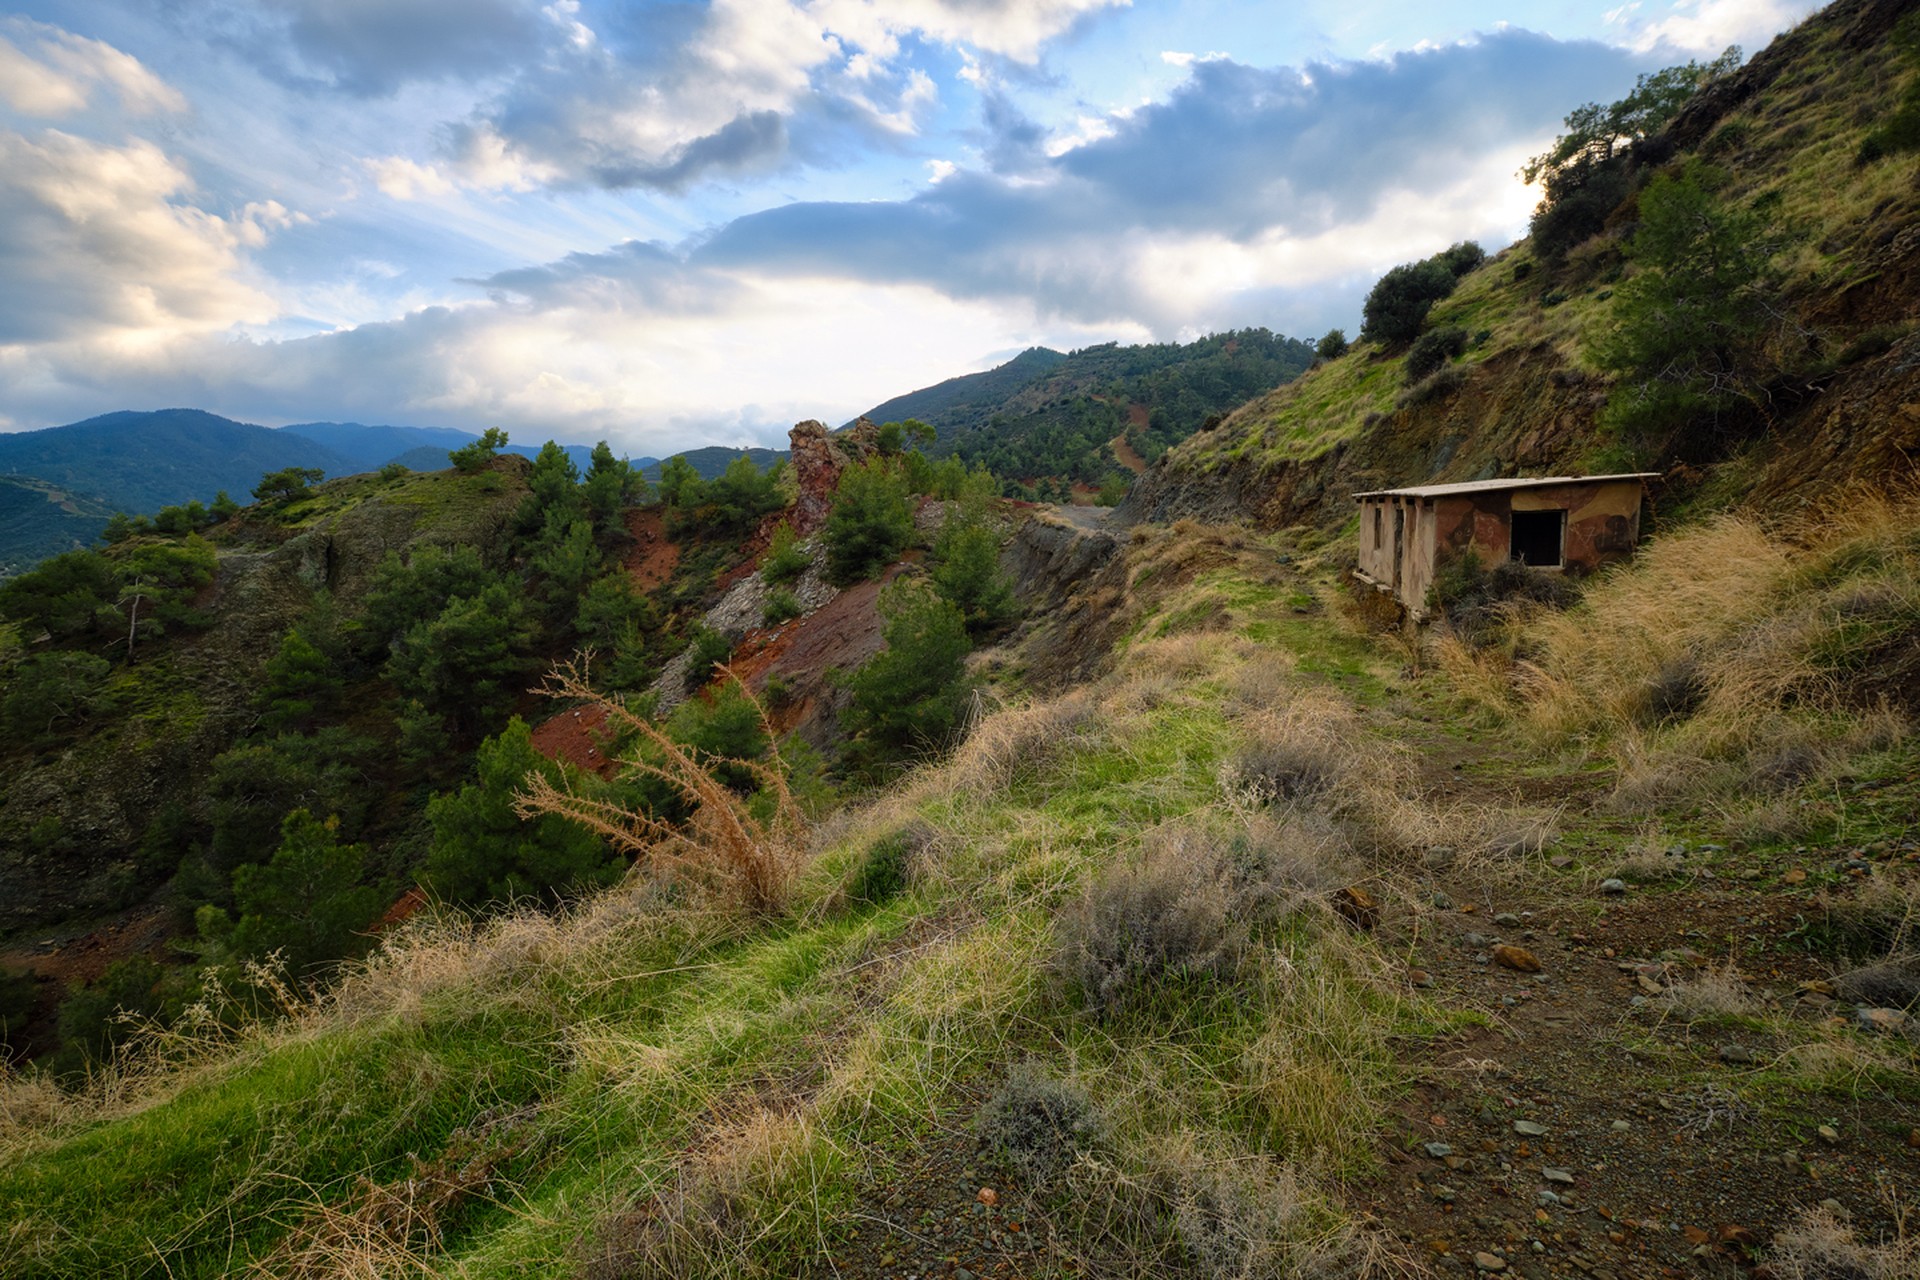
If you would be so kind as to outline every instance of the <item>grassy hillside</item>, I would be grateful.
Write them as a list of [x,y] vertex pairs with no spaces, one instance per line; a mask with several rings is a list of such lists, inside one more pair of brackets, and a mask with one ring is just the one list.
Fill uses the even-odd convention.
[[[893,1275],[957,1265],[1041,1275],[1391,1274],[1489,1257],[1647,1274],[1677,1264],[1733,1275],[1745,1245],[1694,1245],[1732,1210],[1777,1259],[1819,1259],[1836,1238],[1891,1277],[1909,1274],[1868,1245],[1893,1227],[1874,1180],[1909,1176],[1920,1095],[1911,1043],[1826,1019],[1832,1002],[1793,990],[1884,949],[1886,923],[1913,909],[1920,763],[1909,740],[1788,693],[1738,748],[1711,747],[1734,773],[1649,789],[1612,759],[1646,757],[1611,712],[1573,739],[1553,692],[1474,702],[1474,682],[1408,671],[1404,651],[1345,607],[1332,563],[1228,529],[1139,530],[1129,547],[1121,649],[1111,675],[1062,697],[998,711],[951,760],[815,828],[773,913],[746,912],[728,886],[726,844],[696,845],[563,913],[427,914],[394,931],[335,991],[266,1019],[216,1002],[76,1097],[18,1076],[7,1081],[0,1191],[7,1273],[321,1274],[354,1269],[464,1275]],[[1775,604],[1817,617],[1824,592],[1913,583],[1911,504],[1774,569]],[[1592,600],[1595,627],[1540,623],[1555,655],[1727,548],[1709,529]],[[1772,774],[1768,746],[1789,722],[1825,755],[1811,773]],[[1809,1178],[1850,1217],[1793,1218]],[[1703,1162],[1758,1171],[1732,1187],[1674,1176]],[[1733,821],[1722,806],[1765,773],[1766,803]],[[1832,674],[1854,668],[1819,632],[1799,634]],[[1685,716],[1661,730],[1672,750],[1701,751]],[[1542,1164],[1572,1171],[1536,1214]],[[1526,959],[1490,964],[1482,929]],[[1643,981],[1617,982],[1616,957],[1644,958]],[[1632,1228],[1592,1229],[1590,1204]]]
[[[1916,263],[1911,247],[1920,207],[1901,156],[1862,159],[1862,145],[1920,77],[1920,60],[1891,36],[1903,5],[1862,1],[1838,5],[1786,35],[1737,73],[1697,95],[1661,136],[1633,149],[1625,195],[1598,233],[1550,258],[1525,239],[1468,274],[1424,320],[1426,335],[1457,330],[1461,351],[1427,377],[1408,376],[1409,343],[1368,341],[1239,410],[1178,449],[1139,494],[1137,508],[1161,518],[1228,506],[1276,526],[1307,516],[1334,522],[1348,515],[1347,493],[1381,485],[1604,469],[1667,470],[1672,494],[1718,505],[1752,493],[1803,502],[1827,487],[1904,468],[1920,438],[1920,424],[1900,408],[1913,395]],[[1652,270],[1638,230],[1642,201],[1653,183],[1685,177],[1691,164],[1709,189],[1714,217],[1750,219],[1764,262],[1743,295],[1763,316],[1745,371],[1746,392],[1721,409],[1634,428],[1620,425],[1616,408],[1633,393],[1635,374],[1610,364],[1607,353],[1630,318],[1629,304]]]

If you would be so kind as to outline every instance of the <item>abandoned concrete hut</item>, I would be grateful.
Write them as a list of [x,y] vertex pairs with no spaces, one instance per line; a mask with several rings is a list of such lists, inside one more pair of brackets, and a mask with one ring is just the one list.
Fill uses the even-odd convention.
[[1657,473],[1631,473],[1601,476],[1504,479],[1419,486],[1355,494],[1360,511],[1358,577],[1393,595],[1417,617],[1425,617],[1427,597],[1439,566],[1471,549],[1488,565],[1513,560],[1544,569],[1582,572],[1630,555],[1638,539],[1644,482]]

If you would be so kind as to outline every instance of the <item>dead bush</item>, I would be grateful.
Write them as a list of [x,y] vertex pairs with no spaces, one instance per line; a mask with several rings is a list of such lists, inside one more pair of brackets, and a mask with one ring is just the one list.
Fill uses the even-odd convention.
[[1908,1009],[1920,1003],[1920,954],[1908,954],[1839,974],[1832,981],[1841,998],[1861,1004],[1902,1009]]
[[[657,871],[675,873],[731,898],[758,915],[780,911],[806,852],[806,823],[775,745],[769,762],[700,758],[616,698],[594,690],[583,662],[557,664],[538,691],[550,698],[594,705],[622,737],[637,743],[617,762],[628,775],[660,779],[680,794],[691,812],[679,824],[576,789],[570,780],[553,781],[538,772],[529,775],[513,806],[522,818],[551,813],[581,824]],[[757,817],[747,801],[717,775],[725,771],[752,777],[766,799],[766,818]],[[775,739],[762,708],[755,702],[769,744]],[[738,682],[729,669],[721,668],[724,678]]]
[[1832,954],[1860,958],[1887,956],[1904,952],[1920,941],[1920,877],[1888,874],[1864,880],[1847,892],[1821,891],[1812,902],[1809,922],[1801,927],[1802,937]]
[[1238,911],[1227,870],[1217,858],[1187,858],[1164,845],[1135,862],[1115,866],[1096,880],[1059,920],[1054,966],[1080,993],[1088,1010],[1105,1017],[1123,1012],[1164,980],[1179,978],[1228,978],[1236,971],[1247,937],[1247,925]]
[[993,792],[1035,777],[1069,753],[1097,746],[1106,738],[1097,707],[1086,693],[1075,693],[1050,701],[1003,710],[981,719],[954,754],[947,773],[955,788]]
[[1245,742],[1228,760],[1221,773],[1222,786],[1227,792],[1242,794],[1260,804],[1307,802],[1326,794],[1343,781],[1350,765],[1353,739],[1359,731],[1350,708],[1325,695],[1304,693],[1283,705],[1247,721]]
[[1182,1275],[1218,1280],[1312,1280],[1319,1277],[1373,1277],[1394,1269],[1377,1244],[1337,1218],[1307,1190],[1290,1168],[1264,1155],[1230,1157],[1215,1152],[1193,1134],[1161,1136],[1153,1149],[1123,1161],[1087,1160],[1072,1166],[1066,1200],[1070,1204],[1061,1245],[1087,1273],[1123,1277]]
[[[1920,1240],[1897,1228],[1894,1237],[1878,1244],[1859,1240],[1853,1226],[1825,1207],[1803,1210],[1794,1224],[1776,1234],[1767,1261],[1780,1280],[1910,1280],[1920,1273]],[[1904,1215],[1896,1215],[1896,1222],[1904,1227]]]
[[1713,969],[1671,987],[1666,996],[1667,1006],[1674,1015],[1687,1022],[1740,1017],[1754,1014],[1762,1005],[1732,966]]
[[1081,1152],[1098,1146],[1105,1128],[1090,1096],[1076,1085],[1050,1076],[1034,1062],[1016,1065],[979,1111],[975,1125],[981,1145],[1006,1164],[1029,1188],[1043,1188],[1058,1178]]

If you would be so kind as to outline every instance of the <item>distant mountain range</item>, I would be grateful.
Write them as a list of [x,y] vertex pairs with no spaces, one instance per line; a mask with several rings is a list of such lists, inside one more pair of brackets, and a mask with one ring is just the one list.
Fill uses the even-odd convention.
[[[449,452],[476,440],[479,434],[458,429],[323,422],[268,429],[192,408],[112,413],[64,426],[0,435],[0,578],[22,570],[52,554],[93,543],[114,511],[148,515],[165,506],[194,501],[210,502],[222,491],[244,504],[263,474],[293,466],[320,468],[329,479],[371,471],[395,461],[416,471],[447,468]],[[702,476],[715,476],[744,451],[762,468],[787,456],[778,450],[704,447],[683,454]],[[590,463],[591,446],[562,446],[583,471]],[[629,460],[651,478],[658,476],[661,459],[646,456]],[[532,457],[541,446],[513,443],[505,450]]]

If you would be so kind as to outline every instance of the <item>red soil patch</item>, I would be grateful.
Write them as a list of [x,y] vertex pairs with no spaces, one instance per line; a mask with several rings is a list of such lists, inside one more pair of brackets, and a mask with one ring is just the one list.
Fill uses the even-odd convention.
[[636,587],[644,591],[664,586],[671,578],[679,560],[679,547],[669,539],[665,531],[660,507],[630,508],[626,513],[626,527],[635,540],[625,559],[625,566]]
[[600,707],[586,706],[562,711],[533,728],[530,735],[531,745],[548,758],[562,761],[609,778],[615,772],[615,762],[606,755],[603,738],[606,714]]

